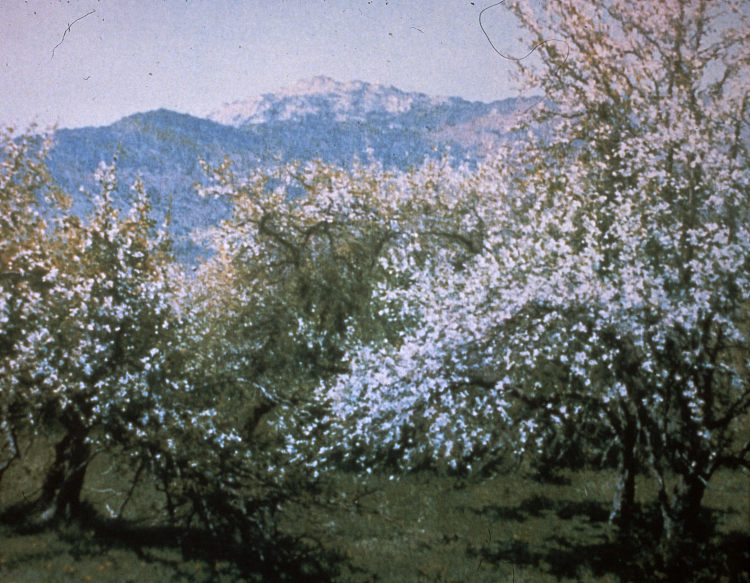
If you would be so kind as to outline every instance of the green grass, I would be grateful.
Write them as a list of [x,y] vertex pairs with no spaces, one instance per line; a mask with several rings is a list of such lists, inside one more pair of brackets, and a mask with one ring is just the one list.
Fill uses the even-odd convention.
[[[330,578],[338,582],[538,582],[579,581],[585,582],[656,581],[664,578],[648,557],[653,540],[631,541],[630,546],[618,542],[607,521],[614,480],[612,471],[565,472],[556,483],[544,483],[521,471],[474,483],[424,473],[391,480],[388,476],[372,476],[366,479],[345,473],[333,475],[326,494],[291,504],[283,510],[282,530],[311,549],[320,549],[340,558]],[[0,582],[86,582],[217,582],[242,581],[235,566],[224,558],[214,559],[209,551],[183,555],[176,532],[143,522],[129,530],[114,528],[111,523],[98,521],[37,532],[24,532],[6,525],[0,528]],[[711,482],[704,502],[716,520],[716,535],[703,547],[693,576],[696,581],[735,582],[750,581],[746,570],[750,555],[750,502],[747,471],[721,472]],[[103,468],[98,469],[87,483],[87,500],[100,511],[110,502],[101,491]],[[155,502],[145,489],[129,511],[131,520],[139,513],[153,518]],[[639,502],[646,506],[654,497],[654,485],[642,478],[638,483]]]
[[[297,508],[290,521],[351,561],[349,567],[343,569],[339,581],[440,581],[509,582],[645,580],[650,565],[638,563],[616,539],[608,523],[609,506],[615,480],[612,472],[581,471],[565,474],[559,484],[542,483],[520,473],[504,475],[485,482],[470,485],[429,475],[410,476],[394,482],[382,477],[362,482],[351,476],[341,481],[342,491],[325,511]],[[750,503],[747,496],[747,474],[726,472],[715,477],[705,501],[718,517],[718,533],[743,532],[750,542]],[[728,581],[748,580],[740,571],[741,557],[737,557],[737,566],[713,564],[712,582],[726,575]],[[649,501],[653,487],[642,479],[639,488],[643,505]],[[720,534],[714,543],[727,543]]]

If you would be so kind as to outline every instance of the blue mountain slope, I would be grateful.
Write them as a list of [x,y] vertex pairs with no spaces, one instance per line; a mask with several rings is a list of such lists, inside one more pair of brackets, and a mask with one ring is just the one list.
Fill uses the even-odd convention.
[[170,227],[176,240],[176,251],[185,260],[193,259],[200,249],[190,242],[188,235],[193,229],[216,223],[227,215],[228,209],[223,201],[205,199],[198,196],[193,183],[206,181],[198,163],[201,158],[216,163],[229,153],[239,162],[255,164],[259,161],[252,155],[253,141],[246,133],[206,120],[165,110],[160,110],[127,117],[107,127],[57,131],[48,164],[53,175],[68,192],[74,193],[74,211],[85,214],[91,207],[91,198],[78,191],[82,185],[88,193],[96,193],[99,189],[93,176],[100,162],[112,163],[116,155],[120,181],[119,195],[125,205],[129,196],[129,185],[139,176],[144,180],[158,219],[162,219],[171,206],[173,220]]
[[92,176],[100,162],[111,163],[116,154],[121,187],[118,195],[126,204],[129,184],[139,175],[144,181],[158,217],[163,217],[171,205],[173,232],[179,257],[188,263],[204,251],[189,241],[189,234],[193,229],[217,223],[230,212],[224,201],[200,198],[193,186],[206,181],[199,164],[200,158],[214,164],[229,156],[236,169],[249,169],[288,161],[317,159],[347,166],[355,159],[368,160],[370,155],[387,167],[405,168],[421,164],[426,157],[441,156],[447,149],[456,160],[476,160],[508,135],[507,130],[515,113],[527,103],[516,100],[476,104],[457,98],[435,98],[359,82],[342,84],[326,78],[315,78],[285,91],[226,106],[208,120],[163,109],[128,116],[109,126],[58,130],[49,160],[50,172],[74,198],[75,211],[84,213],[91,207],[91,197],[79,192],[80,185],[88,192],[99,191]]

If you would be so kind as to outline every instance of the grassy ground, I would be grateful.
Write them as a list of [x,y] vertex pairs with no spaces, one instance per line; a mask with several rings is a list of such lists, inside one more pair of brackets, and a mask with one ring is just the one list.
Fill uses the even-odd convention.
[[[617,542],[608,524],[609,505],[615,478],[610,472],[577,472],[564,475],[558,484],[542,483],[522,474],[505,475],[483,483],[467,485],[430,476],[410,476],[395,483],[380,477],[361,484],[352,478],[329,510],[316,517],[298,508],[297,524],[316,536],[326,546],[335,546],[351,563],[341,572],[340,581],[402,581],[509,582],[580,581],[612,582],[622,580],[642,581],[649,572],[649,563],[639,564],[636,540],[634,558]],[[708,581],[749,581],[742,569],[750,558],[750,549],[738,554],[732,547],[732,540],[750,542],[750,505],[747,475],[738,472],[716,475],[706,498],[706,505],[714,510],[721,535],[715,538],[714,559],[708,563]],[[651,484],[643,482],[638,486],[643,504],[652,498]],[[654,571],[653,580],[660,578]]]
[[[554,483],[544,483],[524,473],[512,473],[479,483],[467,483],[426,473],[395,480],[379,475],[365,480],[347,473],[335,476],[328,495],[287,507],[281,529],[313,548],[321,548],[341,558],[330,578],[339,582],[529,582],[578,581],[603,582],[661,580],[661,574],[649,561],[649,540],[634,540],[624,545],[616,540],[606,520],[615,477],[609,472],[580,471],[564,474]],[[242,580],[230,562],[212,557],[210,552],[194,553],[187,559],[180,550],[178,533],[154,526],[115,530],[106,521],[67,526],[52,531],[24,532],[0,525],[0,581],[4,583],[83,582],[226,582]],[[693,580],[737,582],[750,581],[746,568],[750,561],[750,477],[745,471],[719,473],[712,481],[704,502],[716,519],[717,531],[693,575]],[[87,488],[87,497],[100,511],[109,503],[93,478]],[[653,499],[653,485],[641,480],[638,491],[643,505]]]

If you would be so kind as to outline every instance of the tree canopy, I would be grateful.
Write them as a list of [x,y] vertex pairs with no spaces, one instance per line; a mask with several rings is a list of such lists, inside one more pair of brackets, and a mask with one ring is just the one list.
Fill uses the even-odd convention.
[[465,468],[499,448],[537,453],[566,427],[599,423],[598,453],[618,452],[621,483],[612,516],[626,526],[633,515],[635,472],[643,466],[657,479],[666,547],[698,532],[700,503],[710,476],[721,466],[749,465],[750,444],[744,431],[750,399],[747,353],[750,250],[747,141],[748,117],[748,21],[740,3],[678,2],[667,4],[572,1],[553,2],[537,10],[522,2],[512,7],[533,36],[543,64],[538,69],[519,62],[521,76],[543,89],[546,99],[530,112],[526,128],[545,126],[544,138],[533,132],[501,149],[495,161],[480,167],[463,192],[481,192],[484,234],[476,251],[458,267],[433,252],[429,262],[416,261],[422,247],[402,247],[387,264],[407,285],[385,285],[377,296],[394,313],[411,317],[397,341],[364,342],[349,351],[351,370],[323,388],[345,455],[387,449],[396,451],[404,468],[423,455]]

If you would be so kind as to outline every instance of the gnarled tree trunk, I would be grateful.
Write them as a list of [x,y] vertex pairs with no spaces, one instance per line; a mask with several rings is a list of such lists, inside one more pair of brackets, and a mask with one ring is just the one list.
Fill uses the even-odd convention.
[[635,511],[635,481],[637,466],[636,451],[637,429],[635,420],[629,417],[623,427],[621,447],[618,462],[618,482],[616,486],[610,517],[610,522],[618,526],[622,535],[627,535],[632,528]]
[[90,447],[86,440],[87,434],[81,426],[74,428],[69,428],[65,435],[55,447],[55,457],[43,483],[41,496],[36,505],[35,520],[39,522],[47,522],[61,520],[69,520],[80,515],[81,507],[81,495],[86,471],[90,458]]
[[711,533],[706,530],[702,517],[702,500],[706,487],[706,483],[701,475],[697,471],[678,475],[676,483],[670,494],[663,483],[659,493],[659,504],[662,520],[662,537],[661,552],[667,566],[672,572],[679,572],[681,566],[687,566],[686,555],[692,545],[707,537]]

